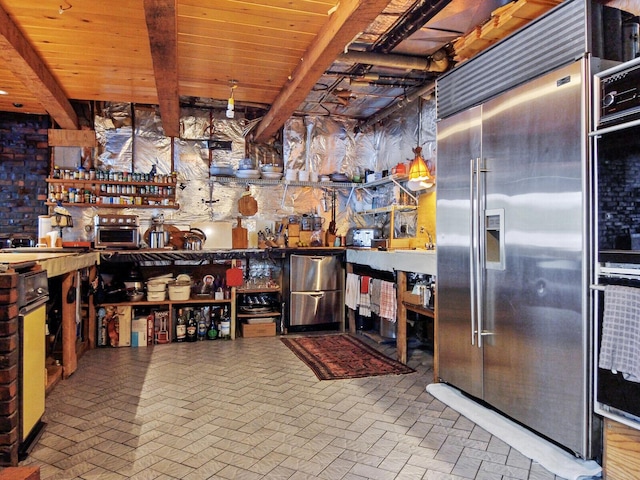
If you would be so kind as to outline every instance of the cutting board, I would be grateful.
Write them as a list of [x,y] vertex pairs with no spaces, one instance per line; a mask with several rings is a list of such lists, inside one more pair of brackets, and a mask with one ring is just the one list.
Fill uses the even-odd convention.
[[232,226],[231,222],[217,221],[208,221],[206,222],[198,222],[191,224],[191,227],[199,229],[206,235],[206,239],[203,245],[204,249],[232,249]]
[[238,217],[237,222],[237,226],[233,227],[232,232],[232,249],[244,249],[248,248],[248,232],[246,228],[242,227],[242,221],[241,217]]
[[258,210],[257,202],[253,196],[252,198],[250,191],[247,189],[242,195],[238,202],[238,211],[244,216],[252,216],[256,214]]

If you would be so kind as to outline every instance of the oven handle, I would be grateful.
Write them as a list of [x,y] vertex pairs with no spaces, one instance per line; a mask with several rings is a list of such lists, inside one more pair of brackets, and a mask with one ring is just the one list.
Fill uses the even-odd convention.
[[589,133],[589,136],[593,137],[630,128],[640,125],[640,119],[635,120],[618,124],[608,127],[598,129]]
[[19,316],[25,316],[48,302],[49,298],[48,296],[42,296],[30,303],[24,306],[19,309]]

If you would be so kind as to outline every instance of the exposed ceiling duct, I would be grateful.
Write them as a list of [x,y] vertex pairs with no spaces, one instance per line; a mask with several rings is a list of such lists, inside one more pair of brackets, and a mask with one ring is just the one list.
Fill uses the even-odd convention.
[[443,72],[447,70],[450,64],[448,56],[444,49],[440,49],[430,57],[417,57],[411,56],[376,53],[354,51],[350,51],[345,54],[341,54],[337,59],[338,62],[351,63],[355,63],[388,67],[406,70],[414,70],[434,72]]

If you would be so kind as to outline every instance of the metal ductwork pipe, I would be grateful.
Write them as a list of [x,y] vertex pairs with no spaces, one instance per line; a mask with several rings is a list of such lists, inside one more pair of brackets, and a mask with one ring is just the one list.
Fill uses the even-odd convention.
[[449,67],[449,59],[444,49],[440,49],[432,55],[428,57],[416,57],[412,56],[351,51],[338,56],[337,61],[347,63],[354,63],[366,65],[372,65],[410,70],[415,70],[433,72],[445,72]]
[[408,94],[404,99],[391,105],[375,114],[359,125],[357,129],[362,130],[389,116],[403,107],[421,97],[432,94],[435,90],[435,82],[432,82],[421,87]]

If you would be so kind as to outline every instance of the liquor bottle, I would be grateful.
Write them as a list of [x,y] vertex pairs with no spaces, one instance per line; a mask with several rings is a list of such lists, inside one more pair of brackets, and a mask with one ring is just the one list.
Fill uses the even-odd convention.
[[207,330],[208,330],[206,321],[205,317],[202,313],[202,311],[198,311],[196,314],[197,330],[197,339],[201,341],[206,339],[207,335]]
[[210,324],[207,333],[207,340],[214,340],[218,337],[217,320],[218,316],[217,312],[219,307],[215,307],[215,311],[212,307],[211,313]]
[[182,309],[179,309],[177,318],[176,323],[176,342],[184,342],[186,338],[186,318],[184,313]]
[[226,306],[225,304],[221,318],[220,325],[219,337],[222,339],[230,339],[230,316],[227,304]]
[[186,332],[186,342],[195,342],[197,339],[197,331],[198,327],[193,311],[190,311],[187,321]]

